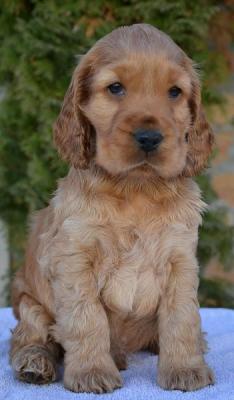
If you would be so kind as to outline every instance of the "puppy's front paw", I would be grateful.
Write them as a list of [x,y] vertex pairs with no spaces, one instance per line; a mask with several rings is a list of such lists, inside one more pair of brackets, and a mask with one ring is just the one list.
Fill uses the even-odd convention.
[[175,389],[185,391],[191,391],[199,389],[204,387],[208,385],[214,384],[214,377],[212,371],[205,363],[200,365],[186,368],[184,367],[168,370],[163,370],[159,368],[158,378],[157,380],[159,385],[164,389],[171,390]]
[[64,381],[64,386],[68,389],[74,392],[86,392],[90,393],[91,392],[100,394],[107,392],[113,392],[113,390],[121,387],[122,385],[121,377],[118,370],[114,371],[108,371],[108,369],[103,369],[98,368],[94,367],[88,371],[80,371],[76,373],[72,373],[68,371],[65,372]]

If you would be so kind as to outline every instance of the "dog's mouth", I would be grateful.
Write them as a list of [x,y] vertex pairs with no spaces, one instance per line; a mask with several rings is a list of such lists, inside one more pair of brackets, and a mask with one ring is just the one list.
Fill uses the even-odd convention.
[[127,172],[136,174],[143,173],[147,175],[151,175],[156,173],[157,171],[155,165],[154,165],[148,161],[147,157],[146,159],[142,161],[135,164],[130,165],[126,167],[125,166],[124,172]]

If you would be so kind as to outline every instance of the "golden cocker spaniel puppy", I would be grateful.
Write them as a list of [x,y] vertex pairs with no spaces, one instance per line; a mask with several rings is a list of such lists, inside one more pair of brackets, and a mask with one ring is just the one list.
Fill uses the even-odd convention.
[[201,330],[197,295],[199,266],[195,257],[201,213],[204,207],[198,186],[191,178],[199,173],[205,166],[212,147],[213,135],[202,111],[199,80],[190,59],[168,36],[150,25],[137,24],[132,26],[120,27],[100,40],[84,57],[75,71],[54,130],[55,142],[61,155],[72,165],[69,174],[59,182],[57,191],[49,206],[36,215],[28,244],[25,266],[17,273],[13,283],[12,299],[15,314],[19,321],[13,333],[11,345],[11,363],[19,379],[39,384],[56,380],[56,365],[60,352],[64,350],[64,386],[75,392],[92,392],[99,393],[112,391],[122,385],[120,370],[126,368],[126,354],[145,348],[158,353],[157,383],[164,389],[194,390],[213,383],[213,376],[204,359],[205,344]]

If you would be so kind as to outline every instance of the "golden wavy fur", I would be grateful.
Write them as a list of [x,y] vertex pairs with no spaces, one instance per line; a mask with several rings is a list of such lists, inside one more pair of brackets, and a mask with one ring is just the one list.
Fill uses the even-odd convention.
[[[212,147],[213,135],[202,110],[199,81],[190,58],[165,34],[150,25],[139,24],[118,28],[98,42],[84,57],[75,71],[54,130],[56,144],[60,153],[72,165],[69,174],[59,182],[57,192],[47,208],[37,213],[31,231],[24,267],[17,273],[13,283],[12,298],[15,315],[19,321],[11,340],[11,363],[20,380],[42,383],[56,380],[56,365],[60,354],[64,351],[65,368],[63,385],[74,392],[109,392],[121,386],[120,369],[126,368],[126,354],[143,348],[159,353],[157,384],[166,389],[194,390],[213,383],[213,374],[204,361],[205,344],[201,331],[197,297],[198,279],[198,267],[196,256],[198,229],[204,204],[200,198],[200,190],[191,178],[199,173],[205,166]],[[147,152],[135,138],[138,129],[156,134],[160,131],[161,143]]]

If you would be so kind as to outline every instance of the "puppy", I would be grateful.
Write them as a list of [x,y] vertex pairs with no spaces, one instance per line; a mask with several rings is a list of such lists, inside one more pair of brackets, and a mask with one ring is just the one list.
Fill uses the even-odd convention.
[[120,27],[100,40],[84,57],[75,71],[54,129],[55,141],[61,156],[72,165],[69,174],[59,182],[57,191],[49,205],[35,216],[28,245],[25,265],[16,275],[13,282],[12,301],[15,314],[19,321],[13,333],[11,344],[11,363],[18,378],[27,382],[44,383],[56,380],[56,365],[62,350],[64,354],[64,386],[74,392],[110,392],[122,385],[120,370],[126,368],[126,354],[143,349],[158,352],[157,382],[164,389],[195,390],[213,383],[213,375],[204,359],[205,344],[201,331],[197,294],[199,269],[196,258],[198,228],[205,205],[201,200],[199,188],[190,178],[200,173],[205,166],[212,147],[213,135],[202,111],[199,80],[190,59],[167,35],[150,25],[137,24],[132,26]]

